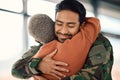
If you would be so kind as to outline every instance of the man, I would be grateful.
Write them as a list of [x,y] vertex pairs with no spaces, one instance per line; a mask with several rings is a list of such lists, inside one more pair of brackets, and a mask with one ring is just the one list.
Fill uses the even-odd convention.
[[[111,71],[113,63],[113,60],[112,47],[109,41],[104,37],[100,34],[91,48],[90,52],[89,53],[85,63],[83,67],[78,73],[79,74],[71,75],[73,76],[68,76],[63,79],[68,80],[112,80],[111,75]],[[77,1],[75,0],[64,0],[56,6],[56,10],[55,33],[57,37],[60,42],[64,42],[66,39],[70,39],[79,32],[79,30],[75,28],[79,26],[76,24],[76,20],[80,19],[79,20],[79,24],[81,24],[83,23],[85,19],[86,11],[83,5]],[[60,72],[62,71],[65,72],[68,72],[68,70],[60,67],[58,66],[67,66],[66,63],[60,61],[56,61],[51,58],[54,56],[55,52],[51,54],[40,60],[38,60],[39,64],[37,69],[39,74],[38,74],[39,76],[41,72],[47,74],[51,74],[56,77],[59,78],[61,78],[58,76],[66,76]],[[23,60],[24,62],[25,63],[21,66],[19,67],[15,67],[11,70],[15,73],[15,72],[17,73],[12,75],[18,76],[24,78],[28,78],[34,75],[34,73],[31,73],[28,67],[30,66],[28,64],[33,62],[35,61],[31,60],[29,62],[30,57],[34,55],[32,55],[21,60],[20,64]],[[99,54],[94,52],[94,50],[97,51],[101,50],[100,49],[98,45],[102,46],[101,45],[105,47],[107,53],[104,53],[104,50],[103,53],[105,54]],[[71,14],[73,12],[74,12],[80,17],[76,17]],[[39,77],[39,79],[43,80],[43,77]],[[15,64],[14,66],[16,66]],[[18,72],[19,70],[19,74]],[[62,29],[59,29],[60,28]],[[106,57],[103,57],[104,56]]]

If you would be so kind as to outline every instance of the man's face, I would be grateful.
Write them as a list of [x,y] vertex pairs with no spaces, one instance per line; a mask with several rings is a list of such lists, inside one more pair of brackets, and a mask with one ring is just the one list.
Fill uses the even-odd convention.
[[79,16],[78,14],[69,10],[62,10],[58,12],[57,12],[56,16],[55,27],[55,33],[57,37],[60,42],[63,42],[67,39],[71,39],[75,34],[79,32],[80,27]]

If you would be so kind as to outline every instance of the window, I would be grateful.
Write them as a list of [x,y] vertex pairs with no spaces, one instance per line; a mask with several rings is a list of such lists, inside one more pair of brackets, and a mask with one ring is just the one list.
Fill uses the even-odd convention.
[[28,14],[31,15],[38,14],[38,13],[42,14],[46,14],[49,15],[54,21],[55,11],[55,7],[56,3],[49,2],[44,0],[29,0],[28,3],[27,8],[28,6]]
[[23,0],[3,0],[1,1],[0,2],[0,8],[7,10],[19,12],[21,12],[23,8],[22,1]]
[[9,60],[9,59],[14,57],[15,55],[19,55],[18,54],[22,49],[22,40],[21,42],[22,38],[22,25],[23,27],[22,23],[23,25],[22,21],[23,23],[22,16],[20,15],[15,14],[11,13],[5,12],[0,11],[0,22],[1,20],[0,25],[1,25],[0,28],[0,38],[1,36],[0,45],[1,45],[0,47],[1,51],[0,49],[0,55],[2,55],[0,58],[0,60]]
[[120,28],[119,27],[120,23],[120,19],[113,18],[108,16],[103,15],[99,15],[98,17],[100,20],[102,28],[102,31],[111,33],[116,34],[120,34]]
[[0,79],[3,80],[8,80],[8,78],[10,79],[12,78],[9,78],[13,76],[9,76],[11,72],[10,73],[12,66],[12,64],[17,60],[19,56],[21,56],[20,52],[21,54],[23,44],[22,43],[22,35],[23,19],[22,15],[15,14],[2,11],[0,11],[0,38],[1,36],[0,41],[0,65],[1,63],[0,71],[0,75],[1,75]]

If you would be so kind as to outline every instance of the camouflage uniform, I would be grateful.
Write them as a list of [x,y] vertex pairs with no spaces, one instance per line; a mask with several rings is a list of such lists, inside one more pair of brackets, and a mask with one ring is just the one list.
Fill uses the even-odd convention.
[[[76,75],[71,75],[73,76],[66,77],[63,79],[61,80],[112,80],[111,73],[113,62],[113,52],[111,44],[108,39],[103,36],[101,35],[103,34],[99,34],[98,38],[96,40],[92,46],[90,50],[87,58],[85,63],[83,67]],[[23,78],[24,79],[29,78],[35,74],[31,73],[29,69],[28,68],[28,63],[30,62],[30,58],[37,52],[41,45],[41,44],[38,46],[33,48],[33,47],[27,52],[25,53],[27,54],[24,54],[22,59],[18,60],[13,66],[12,71],[12,75],[19,78]]]
[[[113,51],[112,46],[108,39],[103,36],[101,35],[103,34],[99,34],[99,36],[96,40],[92,46],[90,50],[87,58],[85,63],[83,67],[77,74],[78,75],[73,75],[69,77],[64,78],[63,80],[112,80],[111,73],[113,62]],[[102,50],[105,49],[100,45],[103,45],[104,46],[106,51]],[[100,51],[98,51],[96,53],[96,49]],[[99,48],[96,48],[97,47]]]

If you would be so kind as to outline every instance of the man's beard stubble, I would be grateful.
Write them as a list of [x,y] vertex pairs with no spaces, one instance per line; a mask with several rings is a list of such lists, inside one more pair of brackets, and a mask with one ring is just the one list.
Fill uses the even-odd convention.
[[56,36],[57,34],[60,35],[67,36],[67,38],[59,38],[61,39],[58,38],[59,41],[63,43],[66,39],[71,39],[72,38],[72,34],[65,33],[65,34],[58,32],[56,32]]

